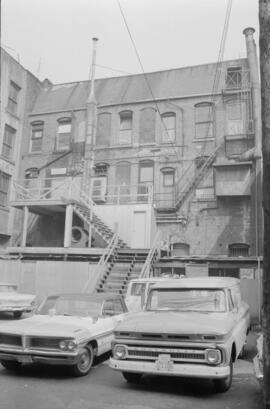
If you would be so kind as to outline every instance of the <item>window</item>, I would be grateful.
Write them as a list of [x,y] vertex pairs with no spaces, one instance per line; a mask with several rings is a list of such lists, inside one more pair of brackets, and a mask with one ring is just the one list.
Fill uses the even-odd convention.
[[161,170],[163,174],[163,186],[166,187],[170,187],[174,186],[175,174],[175,169],[171,168],[163,168]]
[[195,137],[201,139],[209,138],[213,137],[213,105],[210,103],[204,102],[206,103],[202,103],[195,105]]
[[235,244],[231,244],[227,247],[229,247],[229,256],[232,257],[238,257],[240,256],[244,257],[248,257],[249,255],[249,245],[244,243],[233,243]]
[[245,121],[245,113],[246,107],[244,101],[229,100],[226,105],[227,117],[227,134],[230,135],[240,135],[245,133],[244,125]]
[[70,146],[71,138],[71,118],[62,118],[58,120],[58,126],[56,144],[56,150],[59,151],[68,150]]
[[40,152],[42,148],[42,144],[43,132],[44,122],[42,121],[36,121],[31,123],[32,128],[31,132],[30,151],[31,152]]
[[10,180],[10,176],[0,171],[0,205],[3,206],[7,206],[8,196]]
[[231,67],[227,68],[226,84],[226,88],[234,89],[241,88],[242,84],[242,67]]
[[109,146],[110,144],[111,124],[111,114],[109,113],[102,113],[98,115],[97,128],[96,142],[96,146]]
[[172,112],[168,112],[170,113],[164,113],[162,116],[162,143],[168,143],[173,142],[175,141],[176,131],[176,114]]
[[131,170],[131,166],[129,162],[121,162],[116,165],[116,176],[115,197],[118,203],[128,202],[130,198],[130,184]]
[[145,144],[154,143],[155,141],[155,125],[156,111],[152,108],[146,108],[142,110],[141,109],[140,116],[140,136],[139,134],[141,144]]
[[123,111],[119,113],[120,121],[120,128],[118,138],[118,144],[130,144],[132,140],[132,122],[133,116],[131,111]]
[[14,143],[15,139],[16,130],[11,127],[7,125],[6,125],[4,130],[4,134],[2,150],[2,155],[7,158],[10,159],[12,159]]
[[148,162],[141,162],[139,166],[140,166],[139,179],[139,183],[153,183],[153,179],[154,173],[153,174],[154,169],[152,160],[150,163],[150,161]]
[[102,162],[98,163],[96,163],[94,169],[95,176],[107,176],[108,174],[108,172],[109,164]]
[[10,84],[8,101],[8,105],[7,107],[8,111],[14,114],[17,114],[18,106],[18,96],[20,89],[20,88],[18,85],[11,81]]

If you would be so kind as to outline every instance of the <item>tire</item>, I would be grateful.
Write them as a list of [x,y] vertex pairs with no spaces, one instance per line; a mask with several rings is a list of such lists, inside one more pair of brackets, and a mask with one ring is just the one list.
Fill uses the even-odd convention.
[[74,365],[71,367],[72,373],[73,375],[77,377],[84,376],[88,374],[92,366],[94,358],[94,350],[92,346],[88,345],[83,348],[82,349],[78,358],[78,362]]
[[129,383],[136,383],[140,382],[142,375],[141,373],[124,372],[122,372],[122,374],[125,380]]
[[2,360],[0,361],[2,365],[5,369],[14,371],[18,370],[21,366],[21,363],[17,361],[9,360]]
[[15,311],[13,312],[13,316],[15,319],[19,319],[22,315],[22,311]]
[[228,391],[230,388],[232,383],[233,373],[233,364],[231,359],[230,364],[230,372],[228,376],[224,378],[220,379],[215,379],[213,380],[215,389],[216,392],[221,393]]

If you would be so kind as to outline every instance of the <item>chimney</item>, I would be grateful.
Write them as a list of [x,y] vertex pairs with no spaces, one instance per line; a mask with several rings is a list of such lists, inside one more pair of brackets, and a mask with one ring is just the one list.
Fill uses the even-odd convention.
[[252,104],[254,120],[255,144],[256,153],[255,157],[261,158],[262,133],[261,126],[261,102],[260,87],[258,67],[258,61],[257,56],[256,45],[253,36],[255,29],[251,27],[249,27],[243,30],[243,34],[245,35],[246,43],[247,56],[250,73],[251,88],[252,98]]

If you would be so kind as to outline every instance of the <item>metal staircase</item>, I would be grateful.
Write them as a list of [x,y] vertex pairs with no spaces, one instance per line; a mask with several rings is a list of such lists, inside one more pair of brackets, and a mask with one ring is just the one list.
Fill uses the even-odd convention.
[[120,294],[125,294],[127,289],[128,284],[131,279],[139,278],[143,267],[148,254],[148,249],[142,249],[126,250],[117,248],[109,261],[107,268],[104,271],[103,275],[100,279],[96,287],[96,292],[112,292]]
[[198,186],[199,182],[203,179],[210,167],[213,163],[216,157],[218,151],[224,143],[222,140],[222,143],[217,146],[213,152],[209,155],[205,161],[202,166],[201,166],[193,172],[191,177],[187,171],[185,177],[181,177],[176,184],[176,195],[175,206],[176,210],[179,210],[185,200],[190,193]]

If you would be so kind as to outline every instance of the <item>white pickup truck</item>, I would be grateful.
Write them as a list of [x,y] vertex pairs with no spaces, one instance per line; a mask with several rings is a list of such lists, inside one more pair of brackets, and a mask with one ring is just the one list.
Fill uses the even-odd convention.
[[144,310],[131,315],[114,329],[113,356],[110,360],[110,367],[123,373],[124,378],[129,382],[138,382],[144,374],[205,378],[212,378],[217,392],[224,392],[230,388],[233,375],[233,364],[241,352],[245,344],[250,325],[250,318],[248,306],[241,298],[239,280],[232,278],[221,278],[208,277],[204,278],[185,278],[157,283],[150,288]]

